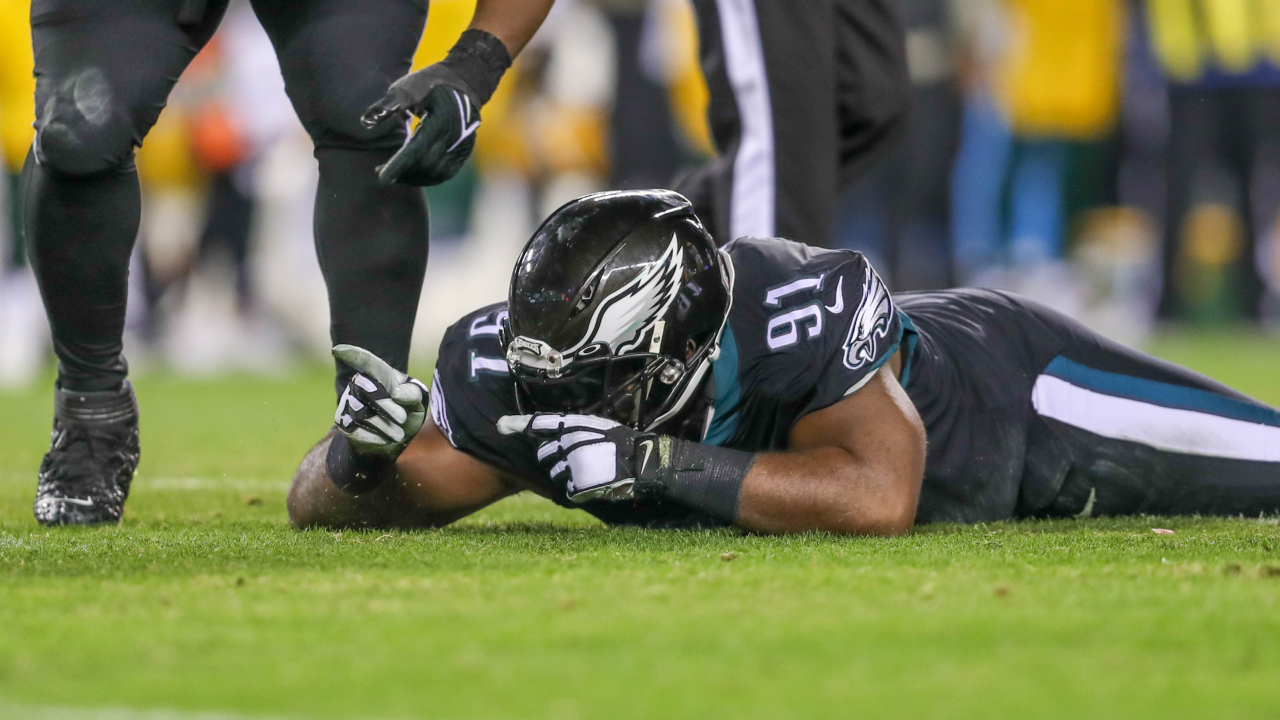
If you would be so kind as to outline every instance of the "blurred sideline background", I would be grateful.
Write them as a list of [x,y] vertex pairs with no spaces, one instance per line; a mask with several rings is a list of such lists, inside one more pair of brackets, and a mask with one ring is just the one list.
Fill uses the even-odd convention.
[[[844,194],[837,218],[837,244],[866,252],[895,291],[969,284],[1008,288],[1046,302],[1125,342],[1138,343],[1163,323],[1199,327],[1241,325],[1266,333],[1280,327],[1280,5],[1276,0],[899,0],[906,31],[914,101],[907,134],[894,151]],[[145,197],[143,223],[133,262],[125,348],[135,374],[159,367],[194,376],[228,372],[285,373],[328,356],[325,291],[313,249],[311,221],[316,178],[310,143],[291,110],[270,44],[246,1],[235,1],[215,38],[185,73],[137,159]],[[665,186],[713,154],[704,117],[706,91],[698,65],[696,28],[688,0],[561,0],[486,109],[475,154],[455,180],[429,190],[432,250],[414,338],[415,368],[432,359],[442,330],[466,311],[503,298],[514,257],[540,218],[571,197],[606,188]],[[42,378],[52,359],[43,312],[22,244],[16,180],[31,140],[33,78],[27,0],[0,0],[0,129],[6,178],[0,185],[0,387],[20,388]],[[440,60],[469,21],[475,0],[433,0],[415,66]]]

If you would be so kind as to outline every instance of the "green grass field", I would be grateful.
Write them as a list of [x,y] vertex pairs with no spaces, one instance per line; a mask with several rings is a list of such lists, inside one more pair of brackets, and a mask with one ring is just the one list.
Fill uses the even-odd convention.
[[[326,428],[333,396],[325,368],[286,380],[238,379],[198,382],[153,375],[137,380],[143,413],[143,460],[123,525],[109,528],[45,530],[30,518],[35,470],[47,439],[50,409],[47,389],[0,398],[0,718],[633,718],[1061,717],[1272,718],[1280,716],[1280,530],[1274,520],[1116,519],[925,527],[903,538],[753,537],[730,532],[616,531],[537,499],[517,497],[448,529],[419,533],[295,532],[287,528],[283,494],[297,459]],[[1238,335],[1166,337],[1156,351],[1280,404],[1280,341]]]

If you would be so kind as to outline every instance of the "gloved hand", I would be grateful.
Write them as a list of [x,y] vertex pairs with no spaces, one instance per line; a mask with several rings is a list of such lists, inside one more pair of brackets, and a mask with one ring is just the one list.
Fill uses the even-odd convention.
[[[417,186],[431,186],[447,181],[462,167],[474,147],[476,131],[480,125],[479,107],[466,89],[451,84],[436,84],[418,101],[408,98],[401,100],[392,99],[394,94],[404,91],[396,86],[407,81],[426,80],[415,76],[436,70],[449,71],[434,65],[397,82],[386,97],[366,113],[364,120],[368,125],[370,116],[381,117],[401,113],[405,108],[422,119],[417,127],[388,162],[377,168],[380,184],[389,185],[397,182]],[[402,102],[413,103],[401,107]]]
[[333,348],[333,356],[357,371],[340,398],[335,415],[335,426],[345,435],[352,450],[360,455],[393,459],[400,454],[422,427],[426,414],[425,400],[429,391],[420,381],[400,372],[372,353],[356,346],[341,344]]
[[548,472],[553,483],[563,488],[571,502],[580,503],[595,499],[626,500],[635,497],[637,480],[642,484],[653,482],[662,464],[664,452],[670,457],[670,438],[641,432],[606,418],[587,415],[538,413],[533,415],[503,416],[496,425],[503,434],[525,434],[539,443],[537,454],[539,462]]
[[476,132],[480,125],[480,108],[490,98],[511,60],[505,45],[496,37],[482,30],[470,29],[465,32],[444,60],[401,78],[391,85],[385,96],[369,108],[360,120],[369,129],[410,113],[422,121],[388,162],[378,168],[379,181],[386,186],[397,182],[419,186],[435,185],[448,180],[463,166],[474,145]]

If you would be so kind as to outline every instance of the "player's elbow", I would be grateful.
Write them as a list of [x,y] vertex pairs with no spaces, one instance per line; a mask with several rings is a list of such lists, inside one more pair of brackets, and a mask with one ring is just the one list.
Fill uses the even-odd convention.
[[368,524],[355,521],[363,519],[357,511],[356,499],[340,490],[329,478],[325,463],[329,443],[335,433],[331,432],[307,453],[297,469],[287,495],[286,505],[291,525],[296,529],[357,527]]
[[331,524],[329,514],[324,511],[324,504],[317,501],[316,495],[318,490],[315,486],[314,479],[305,473],[303,468],[299,468],[287,495],[286,505],[290,523],[295,529],[304,529],[316,527],[325,527]]
[[918,493],[890,492],[874,498],[869,501],[865,498],[848,508],[833,530],[838,533],[890,537],[906,534],[913,526],[917,509]]
[[924,472],[924,439],[922,430],[918,437],[912,437],[911,448],[896,459],[873,463],[855,462],[850,464],[847,480],[838,500],[833,503],[833,515],[830,530],[843,534],[869,535],[890,537],[906,533],[914,524]]
[[856,477],[850,474],[849,482],[836,482],[834,492],[838,497],[829,497],[815,529],[838,534],[891,537],[907,533],[914,523],[918,500],[918,492],[911,489],[911,478],[905,476],[892,478],[881,476],[880,482],[870,486],[866,481],[868,477],[864,468]]

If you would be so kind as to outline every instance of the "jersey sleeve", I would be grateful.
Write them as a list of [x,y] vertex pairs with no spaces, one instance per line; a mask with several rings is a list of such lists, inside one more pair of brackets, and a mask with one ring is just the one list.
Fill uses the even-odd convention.
[[856,254],[832,271],[830,278],[835,280],[837,287],[837,304],[844,303],[841,313],[832,313],[822,344],[822,355],[816,364],[821,368],[815,384],[813,396],[801,416],[832,405],[861,388],[899,349],[903,333],[901,320],[884,283],[862,254]]
[[789,435],[795,420],[834,404],[857,390],[897,351],[903,331],[900,319],[883,281],[860,253],[844,250],[823,250],[781,240],[734,243],[733,254],[739,288],[735,289],[734,332],[742,356],[743,383],[749,395],[756,395],[755,405],[776,408],[779,425],[773,432]]
[[433,421],[455,448],[509,474],[536,482],[541,480],[534,447],[528,439],[521,435],[508,436],[497,432],[496,423],[501,416],[518,414],[513,385],[498,336],[498,329],[506,310],[505,303],[482,309],[465,317],[447,330],[441,344],[430,394],[430,410]]

